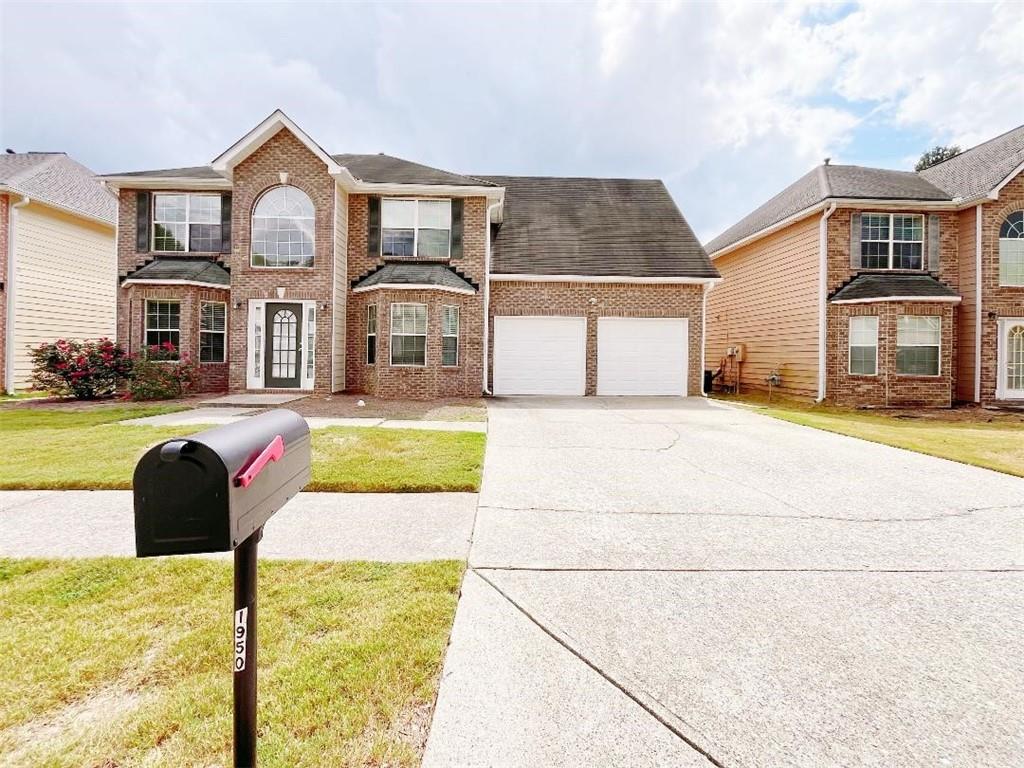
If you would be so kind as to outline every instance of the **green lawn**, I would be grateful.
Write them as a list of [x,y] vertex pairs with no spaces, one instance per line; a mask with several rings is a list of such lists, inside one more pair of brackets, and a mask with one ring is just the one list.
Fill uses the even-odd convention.
[[[175,408],[114,406],[84,410],[12,409],[0,413],[0,437],[4,442],[4,461],[0,463],[0,489],[129,489],[135,464],[146,449],[159,441],[202,430],[198,427],[146,427],[114,424],[119,420],[167,412]],[[476,491],[479,487],[486,435],[478,433],[340,427],[313,431],[313,459],[311,491],[386,492]]]
[[[0,763],[12,766],[205,766],[230,764],[232,720],[231,563],[195,559],[139,560],[107,558],[80,561],[0,560]],[[418,766],[464,566],[456,561],[415,564],[261,562],[259,590],[259,765]]]
[[766,404],[760,401],[764,407],[757,412],[798,424],[847,435],[1019,476],[1024,476],[1024,424],[1014,418],[985,420],[982,410],[976,418],[955,419],[952,413],[946,419],[943,413],[935,413],[927,418],[909,418],[907,413],[868,412],[792,402]]

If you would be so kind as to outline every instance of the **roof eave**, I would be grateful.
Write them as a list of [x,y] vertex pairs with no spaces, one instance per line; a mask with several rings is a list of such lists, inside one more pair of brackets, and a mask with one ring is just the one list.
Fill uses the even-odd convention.
[[507,282],[563,282],[661,284],[716,284],[722,281],[722,277],[670,276],[630,276],[608,275],[554,274],[512,273],[492,273],[489,277],[490,281]]
[[882,297],[874,297],[850,299],[830,299],[828,303],[837,304],[860,304],[890,302],[915,302],[938,303],[960,303],[963,297],[957,296],[884,296]]
[[389,283],[383,282],[371,285],[357,287],[352,289],[352,293],[362,293],[377,290],[430,290],[454,293],[468,295],[473,295],[477,293],[475,289],[464,288],[426,283]]
[[109,219],[74,208],[53,202],[34,193],[27,192],[11,185],[0,185],[0,193],[12,194],[27,198],[32,202],[78,217],[112,228],[116,228],[116,218]]
[[197,280],[170,279],[148,278],[128,278],[122,281],[121,286],[126,287],[130,285],[148,285],[171,286],[191,286],[230,290],[230,284],[217,283]]

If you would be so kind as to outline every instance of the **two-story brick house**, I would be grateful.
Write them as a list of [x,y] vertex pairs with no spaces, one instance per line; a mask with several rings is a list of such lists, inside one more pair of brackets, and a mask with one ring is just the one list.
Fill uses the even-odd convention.
[[200,362],[203,390],[357,392],[386,397],[477,396],[481,394],[700,394],[701,388],[704,298],[719,276],[661,181],[636,180],[465,176],[382,155],[329,154],[278,110],[206,166],[113,174],[102,178],[118,195],[118,338],[132,350],[168,341]]
[[1024,125],[918,173],[828,164],[816,168],[705,245],[725,281],[708,298],[708,359],[726,385],[763,390],[771,372],[781,375],[780,389],[788,394],[864,406],[949,406],[957,401],[989,404],[1024,400]]

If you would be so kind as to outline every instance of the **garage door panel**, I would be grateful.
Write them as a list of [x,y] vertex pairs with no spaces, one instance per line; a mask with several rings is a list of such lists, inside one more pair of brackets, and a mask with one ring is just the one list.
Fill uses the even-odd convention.
[[498,395],[581,395],[585,393],[586,371],[586,319],[582,317],[542,317],[494,317],[494,393]]
[[597,393],[601,395],[686,395],[688,374],[688,322],[686,318],[608,318],[598,318],[598,360]]

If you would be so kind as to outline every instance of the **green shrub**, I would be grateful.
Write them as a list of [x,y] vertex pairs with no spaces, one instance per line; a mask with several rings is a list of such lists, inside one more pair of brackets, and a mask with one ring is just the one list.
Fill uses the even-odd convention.
[[60,339],[55,342],[42,344],[31,351],[34,385],[38,388],[60,396],[71,396],[77,399],[89,400],[114,394],[131,373],[133,361],[121,346],[109,339],[79,341]]
[[196,388],[199,380],[199,367],[187,354],[179,355],[177,349],[162,347],[152,356],[146,352],[136,358],[128,388],[132,400],[153,400],[174,399],[190,392]]

